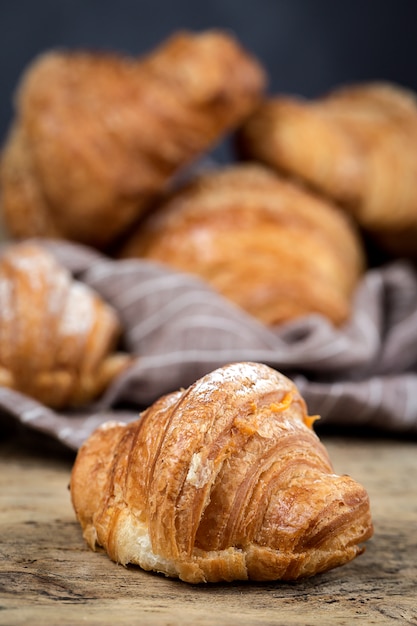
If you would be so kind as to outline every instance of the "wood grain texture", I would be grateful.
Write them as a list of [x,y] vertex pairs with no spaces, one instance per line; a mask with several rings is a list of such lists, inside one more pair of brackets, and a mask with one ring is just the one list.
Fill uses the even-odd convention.
[[0,625],[47,624],[147,624],[151,626],[189,624],[207,626],[222,624],[245,626],[303,624],[417,624],[416,582],[417,578],[417,492],[415,482],[417,461],[415,442],[329,438],[324,439],[337,472],[349,474],[365,485],[370,496],[376,532],[364,554],[350,564],[302,582],[287,584],[277,583],[192,586],[130,567],[126,568],[112,563],[104,553],[93,553],[86,547],[72,509],[67,488],[73,459],[70,453],[20,437],[0,442]]

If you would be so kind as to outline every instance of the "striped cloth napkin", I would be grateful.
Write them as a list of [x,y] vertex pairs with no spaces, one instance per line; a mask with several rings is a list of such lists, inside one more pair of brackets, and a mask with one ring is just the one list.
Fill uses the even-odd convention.
[[354,430],[371,428],[390,434],[415,435],[417,431],[417,268],[407,261],[397,261],[367,272],[356,293],[352,318],[344,327],[335,330],[323,317],[313,315],[273,328],[266,327],[211,290],[206,284],[194,277],[176,272],[147,261],[110,259],[91,249],[70,242],[37,241],[45,247],[80,280],[94,289],[118,311],[124,330],[124,348],[135,357],[132,366],[117,379],[98,402],[81,412],[55,412],[23,395],[4,388],[0,388],[0,421],[12,420],[54,437],[75,451],[99,424],[110,419],[125,421],[136,419],[142,410],[163,394],[187,386],[206,373],[224,364],[239,361],[265,362],[293,379],[307,403],[309,413],[321,415],[319,426],[340,426]]

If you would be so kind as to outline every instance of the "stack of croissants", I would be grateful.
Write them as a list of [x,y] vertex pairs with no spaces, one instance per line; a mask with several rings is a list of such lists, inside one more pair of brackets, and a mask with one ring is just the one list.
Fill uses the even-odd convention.
[[[1,154],[0,181],[1,216],[10,243],[0,258],[0,384],[27,394],[54,408],[87,405],[130,363],[130,356],[116,351],[121,328],[115,311],[91,290],[76,280],[35,242],[42,238],[73,241],[96,249],[116,259],[145,259],[198,276],[224,297],[269,327],[316,313],[338,327],[350,320],[355,290],[369,264],[369,241],[389,257],[417,258],[417,100],[415,94],[397,85],[375,82],[342,86],[315,100],[267,93],[268,81],[264,68],[230,33],[214,30],[200,33],[178,32],[144,57],[130,58],[117,53],[58,50],[44,53],[25,71],[15,96],[15,115]],[[336,476],[296,388],[287,378],[263,364],[242,363],[225,366],[182,390],[156,401],[135,423],[103,425],[80,449],[71,480],[72,501],[90,547],[103,546],[111,558],[193,582],[245,579],[263,580],[294,579],[322,572],[352,559],[372,532],[367,492],[350,478]],[[225,166],[201,160],[226,137],[231,137],[235,161]],[[45,326],[39,311],[46,309],[51,321]],[[53,348],[47,353],[41,348],[48,340]]]

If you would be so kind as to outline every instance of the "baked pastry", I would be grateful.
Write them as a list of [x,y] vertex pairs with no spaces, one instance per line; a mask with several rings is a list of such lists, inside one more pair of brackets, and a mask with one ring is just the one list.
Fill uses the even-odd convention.
[[143,212],[177,172],[215,144],[227,132],[242,122],[258,102],[266,80],[264,71],[256,60],[229,34],[218,31],[208,31],[199,34],[177,33],[146,56],[135,59],[111,53],[79,51],[50,51],[34,61],[23,76],[17,94],[15,119],[4,147],[1,172],[2,208],[7,229],[14,238],[41,236],[66,238],[100,248],[107,248]]
[[312,312],[322,314],[338,326],[350,315],[352,294],[363,271],[365,263],[362,241],[349,219],[338,208],[289,182],[282,179],[261,165],[243,164],[208,171],[171,196],[140,223],[121,250],[121,257],[141,257],[161,262],[182,271],[194,273],[210,283],[216,290],[265,324],[278,324]]
[[46,405],[57,409],[87,404],[101,394],[114,378],[132,362],[128,355],[113,351],[121,330],[115,311],[87,286],[77,281],[43,248],[31,242],[9,245],[0,256],[0,385],[16,390],[34,398]]
[[342,205],[351,212],[362,228],[393,253],[407,254],[417,257],[417,101],[415,94],[399,86],[385,83],[363,83],[340,88],[323,97],[311,101],[293,97],[276,97],[266,100],[243,125],[237,136],[238,153],[246,159],[257,160],[305,183]]
[[314,418],[307,416],[305,404],[294,384],[285,376],[263,364],[235,363],[209,373],[188,388],[163,397],[146,410],[139,419],[128,425],[110,422],[98,428],[80,448],[72,472],[70,486],[73,505],[89,547],[102,546],[112,560],[126,565],[130,563],[193,583],[241,580],[292,580],[313,575],[344,564],[363,552],[362,542],[370,538],[373,531],[368,497],[364,488],[348,476],[335,476],[326,450],[312,429]]

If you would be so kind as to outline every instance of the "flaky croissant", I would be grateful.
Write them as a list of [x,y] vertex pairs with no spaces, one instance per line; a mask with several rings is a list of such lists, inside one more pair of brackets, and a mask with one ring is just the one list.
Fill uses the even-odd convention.
[[312,429],[313,418],[307,416],[305,404],[296,387],[288,378],[263,364],[235,363],[219,369],[203,377],[187,389],[164,396],[143,413],[140,419],[127,425],[110,422],[97,429],[79,450],[72,472],[70,486],[73,505],[89,547],[103,546],[112,560],[125,564],[131,563],[192,583],[240,580],[292,580],[312,575],[346,563],[362,552],[361,543],[371,537],[373,531],[368,497],[365,489],[351,478],[334,474],[327,452]]
[[107,53],[51,51],[35,60],[23,76],[16,98],[16,116],[3,152],[1,173],[2,209],[6,226],[11,236],[18,238],[41,236],[66,238],[101,248],[109,247],[149,205],[175,173],[211,147],[227,132],[239,124],[258,102],[266,80],[264,71],[255,59],[245,51],[231,35],[218,31],[209,31],[197,34],[183,32],[176,34],[146,56],[135,59]]
[[350,211],[360,225],[383,246],[394,253],[417,256],[417,99],[415,94],[399,86],[385,83],[363,83],[337,89],[324,97],[310,101],[293,97],[276,97],[266,100],[239,130],[237,144],[240,155],[252,160],[258,160],[307,184],[341,204]]
[[62,408],[86,404],[100,395],[113,379],[127,367],[131,360],[128,354],[114,353],[114,347],[121,330],[115,311],[87,286],[73,279],[67,270],[63,267],[43,248],[31,242],[9,245],[0,256],[0,385],[16,390],[36,399],[49,407]]
[[262,322],[269,325],[284,322],[309,313],[320,313],[338,326],[350,316],[353,292],[365,267],[362,241],[351,222],[341,210],[278,176],[262,166],[248,164],[207,171],[170,197],[141,222],[125,243],[119,254],[123,257],[141,257],[162,262],[179,270],[196,274],[210,283],[212,287]]

